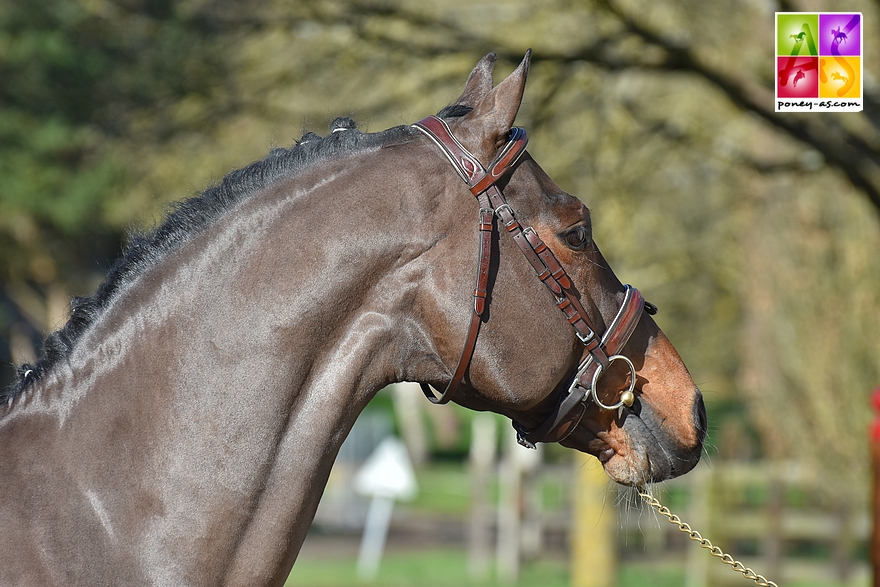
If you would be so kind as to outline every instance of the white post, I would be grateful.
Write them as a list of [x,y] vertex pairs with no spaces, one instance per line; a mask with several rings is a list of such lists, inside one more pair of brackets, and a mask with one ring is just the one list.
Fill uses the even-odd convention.
[[410,499],[417,494],[417,483],[405,445],[398,438],[388,437],[379,444],[355,476],[353,483],[356,492],[372,497],[366,520],[357,565],[358,576],[363,580],[372,580],[376,578],[384,548],[395,499]]
[[521,497],[522,487],[522,473],[520,460],[516,451],[527,450],[517,444],[513,435],[505,435],[503,443],[504,449],[498,472],[499,486],[496,556],[496,565],[499,580],[507,584],[516,582],[519,576],[520,566]]
[[359,578],[364,581],[372,581],[377,577],[394,505],[394,499],[390,497],[377,495],[372,498],[368,511],[357,563],[357,573]]
[[485,581],[489,576],[491,565],[491,533],[493,521],[492,506],[489,496],[489,486],[497,450],[497,422],[493,414],[483,412],[475,415],[472,421],[472,438],[469,457],[470,465],[471,505],[468,526],[469,547],[468,552],[468,567],[470,578],[477,582]]

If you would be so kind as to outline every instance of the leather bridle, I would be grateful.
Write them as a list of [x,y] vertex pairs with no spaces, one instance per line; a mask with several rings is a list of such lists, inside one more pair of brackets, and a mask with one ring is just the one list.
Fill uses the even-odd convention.
[[[497,184],[514,166],[527,147],[528,138],[525,130],[517,127],[512,128],[507,142],[486,169],[455,137],[445,121],[435,116],[429,116],[412,125],[426,135],[440,148],[479,202],[479,267],[474,295],[474,307],[464,348],[453,376],[443,393],[437,396],[427,384],[421,383],[422,390],[430,401],[439,405],[450,401],[458,389],[471,361],[487,304],[487,292],[495,217],[503,224],[535,271],[538,277],[552,293],[557,304],[585,347],[585,355],[567,391],[560,399],[550,416],[534,429],[527,429],[514,421],[518,443],[533,449],[536,442],[558,442],[567,437],[579,423],[590,399],[599,407],[610,411],[633,406],[636,374],[632,361],[620,353],[635,329],[644,310],[655,314],[656,308],[645,301],[636,288],[626,285],[623,303],[601,339],[597,335],[567,273],[550,250],[531,227],[522,227]],[[616,360],[625,363],[630,370],[629,385],[614,403],[606,404],[600,399],[597,389],[599,379]]]

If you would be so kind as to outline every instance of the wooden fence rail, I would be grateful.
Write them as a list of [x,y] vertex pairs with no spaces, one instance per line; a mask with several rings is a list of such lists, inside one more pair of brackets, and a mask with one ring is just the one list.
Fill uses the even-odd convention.
[[[866,553],[870,530],[866,487],[864,503],[836,502],[820,489],[822,475],[793,463],[716,463],[710,466],[702,465],[688,475],[653,488],[654,495],[691,526],[742,563],[782,586],[798,581],[810,586],[868,587],[870,571]],[[616,564],[662,562],[684,569],[686,587],[744,587],[750,583],[692,541],[674,525],[633,500],[614,495],[615,489],[609,489],[604,505],[607,515],[616,516],[616,530],[610,538],[616,542]],[[574,493],[577,489],[575,481],[584,464],[579,460],[576,468],[542,465],[526,473],[516,485],[522,497],[511,498],[521,517],[520,530],[563,533],[575,538]],[[507,565],[513,556],[541,556],[523,543],[515,554],[507,553]],[[563,494],[550,508],[540,494],[549,491]],[[511,481],[502,458],[499,476]],[[506,532],[507,549],[518,543]],[[514,509],[506,507],[507,515],[514,515]],[[603,499],[593,491],[592,499]]]
[[[746,464],[724,463],[710,467],[702,466],[683,478],[666,484],[654,492],[696,530],[749,567],[782,585],[793,581],[810,581],[816,585],[867,586],[869,569],[865,553],[870,529],[866,502],[857,504],[836,502],[820,491],[821,478],[818,474],[792,463],[774,463]],[[618,545],[623,555],[638,556],[632,550],[633,536],[645,535],[645,553],[651,554],[683,552],[687,578],[686,587],[745,585],[742,578],[691,542],[676,526],[660,521],[660,526],[621,512],[619,518],[626,544]]]

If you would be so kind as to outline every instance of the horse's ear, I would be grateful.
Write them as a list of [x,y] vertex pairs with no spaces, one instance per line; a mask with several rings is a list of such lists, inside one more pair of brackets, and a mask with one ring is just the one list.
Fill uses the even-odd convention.
[[497,55],[493,52],[488,54],[480,60],[471,73],[467,81],[462,95],[456,100],[455,104],[464,105],[473,107],[481,101],[493,88],[493,80],[492,75]]
[[521,63],[509,76],[483,96],[474,106],[473,110],[468,116],[469,120],[479,120],[484,134],[495,142],[499,139],[506,138],[519,110],[523,96],[531,58],[531,49],[529,49]]

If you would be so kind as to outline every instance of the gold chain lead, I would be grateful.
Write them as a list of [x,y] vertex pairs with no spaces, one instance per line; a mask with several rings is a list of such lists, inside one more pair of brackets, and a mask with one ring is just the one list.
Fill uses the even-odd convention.
[[712,556],[718,557],[725,564],[730,565],[732,570],[741,573],[744,577],[753,581],[760,587],[779,587],[776,583],[755,572],[724,552],[718,547],[713,545],[708,539],[704,538],[676,515],[672,514],[669,509],[661,504],[658,500],[643,489],[639,489],[638,493],[648,505],[655,509],[659,514],[667,518],[670,523],[677,525],[680,531],[687,534],[691,540],[698,542],[701,547],[709,550]]

